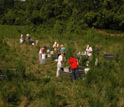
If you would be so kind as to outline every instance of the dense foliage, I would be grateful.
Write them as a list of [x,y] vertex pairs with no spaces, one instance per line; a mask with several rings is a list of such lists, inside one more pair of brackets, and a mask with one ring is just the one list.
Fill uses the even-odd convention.
[[71,26],[81,27],[86,26],[86,24],[91,27],[101,28],[110,29],[123,30],[124,26],[124,20],[123,16],[124,12],[124,0],[27,0],[24,2],[23,2],[20,0],[15,0],[17,1],[11,0],[1,0],[0,3],[0,22],[1,24],[18,25],[33,25],[31,24],[38,25],[42,25],[45,27],[52,27],[56,24],[60,24],[62,28],[62,30],[67,28],[68,26],[72,27]]

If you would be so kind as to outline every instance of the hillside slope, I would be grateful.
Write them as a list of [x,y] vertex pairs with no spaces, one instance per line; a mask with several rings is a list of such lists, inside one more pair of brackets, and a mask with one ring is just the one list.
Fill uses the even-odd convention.
[[[0,45],[2,50],[0,54],[0,68],[4,68],[2,75],[6,75],[5,80],[0,80],[0,106],[14,106],[25,107],[23,106],[32,107],[80,107],[82,106],[87,107],[91,106],[108,107],[112,106],[117,107],[122,107],[124,104],[124,74],[123,70],[124,68],[123,63],[124,65],[124,59],[123,55],[124,51],[124,37],[114,37],[108,36],[104,34],[100,34],[97,30],[93,29],[83,31],[81,34],[62,34],[61,36],[51,31],[45,32],[41,31],[39,32],[30,32],[33,40],[39,40],[38,46],[34,46],[25,44],[20,44],[19,41],[20,35],[21,33],[25,34],[29,32],[24,26],[0,26],[1,31],[0,36],[3,37],[1,40],[4,44]],[[64,44],[66,48],[66,56],[71,55],[68,53],[74,49],[74,53],[80,51],[84,51],[87,44],[91,44],[93,47],[96,46],[101,47],[99,52],[94,51],[94,58],[98,58],[99,61],[98,66],[95,66],[93,61],[90,65],[91,70],[87,74],[83,74],[80,79],[79,79],[74,82],[72,82],[70,77],[67,75],[64,76],[62,75],[58,78],[55,77],[56,71],[56,62],[54,62],[52,58],[44,64],[39,64],[38,57],[39,48],[45,45],[51,47],[54,41]],[[105,60],[102,55],[106,53],[110,53],[118,55],[115,60]],[[70,42],[75,40],[78,43],[73,44]],[[11,71],[10,68],[16,69],[16,72]],[[68,62],[68,56],[67,59]]]

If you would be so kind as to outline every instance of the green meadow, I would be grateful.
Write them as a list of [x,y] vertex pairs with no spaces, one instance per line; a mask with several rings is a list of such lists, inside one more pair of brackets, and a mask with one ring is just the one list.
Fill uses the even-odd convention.
[[[123,107],[124,105],[124,44],[124,37],[115,34],[111,35],[108,30],[105,34],[94,28],[88,29],[90,28],[84,28],[83,30],[75,29],[75,32],[71,31],[71,32],[61,31],[61,26],[56,26],[52,29],[46,29],[40,26],[20,26],[4,25],[0,25],[0,69],[2,69],[2,72],[0,72],[0,75],[5,75],[5,80],[0,80],[0,107]],[[89,68],[90,66],[90,71],[86,74],[82,74],[80,78],[73,82],[72,82],[70,76],[62,75],[58,78],[56,78],[56,62],[53,61],[53,58],[49,59],[45,64],[39,64],[38,55],[40,48],[44,46],[52,46],[56,40],[60,44],[64,44],[66,50],[66,54],[65,56],[67,61],[65,65],[68,66],[68,61],[72,52],[75,54],[80,51],[84,52],[87,44],[89,44],[93,47],[99,47],[101,51],[93,51],[93,59],[90,63]],[[28,32],[33,40],[39,40],[39,44],[34,46],[26,44],[19,44],[20,35],[22,34],[25,36]],[[116,54],[115,60],[105,60],[103,56],[105,54]],[[96,58],[99,60],[97,67],[94,64]],[[85,58],[82,58],[80,65],[82,65]],[[77,41],[76,43],[72,43],[72,41]],[[10,70],[14,68],[16,70]]]

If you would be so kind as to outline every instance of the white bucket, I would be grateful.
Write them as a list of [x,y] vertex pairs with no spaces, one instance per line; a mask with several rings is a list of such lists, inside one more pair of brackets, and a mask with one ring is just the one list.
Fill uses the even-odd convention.
[[53,55],[54,53],[54,51],[50,51],[50,54]]
[[57,59],[53,60],[56,62],[59,60]]
[[69,68],[67,66],[65,69],[64,67],[64,72],[69,72]]
[[90,69],[91,68],[86,68],[85,67],[84,72],[87,74]]
[[20,39],[20,43],[24,42],[22,41],[24,40]]
[[38,44],[38,40],[36,40],[36,46]]
[[47,50],[48,54],[50,51],[51,50]]
[[52,55],[48,54],[48,58],[52,57],[50,56]]
[[46,54],[42,54],[42,59],[46,59]]

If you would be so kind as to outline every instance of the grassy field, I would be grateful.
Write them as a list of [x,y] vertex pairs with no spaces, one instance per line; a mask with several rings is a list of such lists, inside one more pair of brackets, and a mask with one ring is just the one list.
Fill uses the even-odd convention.
[[[95,28],[82,30],[80,33],[69,33],[63,32],[62,34],[58,34],[52,30],[45,30],[41,28],[36,28],[29,26],[0,26],[0,68],[4,68],[4,75],[6,75],[6,80],[0,80],[0,107],[19,107],[78,107],[124,107],[124,71],[123,73],[124,68],[123,63],[124,65],[124,59],[123,55],[124,51],[124,36],[111,36],[103,34],[94,29]],[[98,52],[94,51],[94,56],[93,54],[94,59],[98,58],[99,62],[97,66],[94,65],[94,61],[90,66],[91,70],[87,74],[83,74],[80,79],[79,79],[74,82],[67,76],[62,76],[62,75],[58,78],[55,77],[56,73],[56,63],[52,59],[48,60],[44,65],[40,65],[38,59],[38,53],[40,48],[45,45],[51,47],[55,40],[62,45],[63,43],[66,48],[66,55],[67,63],[70,56],[70,51],[74,51],[74,53],[85,50],[87,44],[91,44],[92,47],[98,46],[101,50]],[[39,40],[38,46],[34,46],[25,44],[20,44],[19,40],[21,33],[24,35],[28,33],[30,34],[33,40]],[[106,60],[103,58],[103,54],[107,54],[105,53],[117,54],[116,60]],[[9,70],[11,67],[17,70],[14,72]],[[77,43],[73,44],[70,42],[77,41]],[[85,80],[82,78],[86,78]]]

